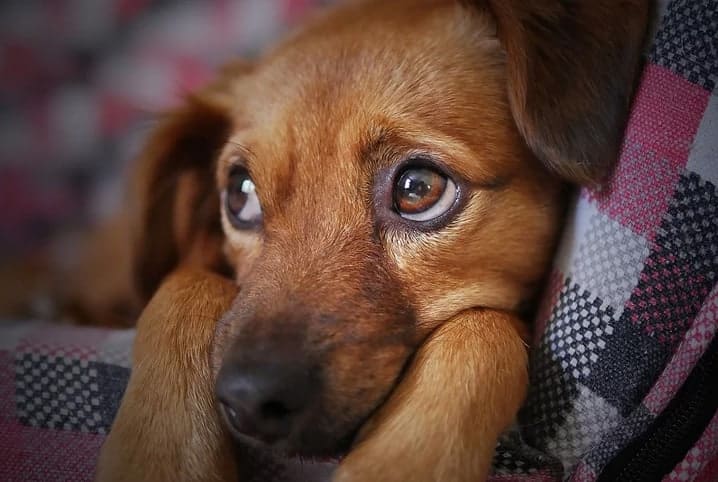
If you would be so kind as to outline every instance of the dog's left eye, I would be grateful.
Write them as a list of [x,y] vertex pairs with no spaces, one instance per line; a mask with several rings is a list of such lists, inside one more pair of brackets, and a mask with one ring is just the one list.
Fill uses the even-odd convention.
[[419,222],[432,220],[447,212],[455,204],[457,193],[457,187],[453,180],[441,173],[429,167],[408,167],[398,174],[393,191],[393,201],[396,212],[403,218]]
[[262,221],[262,212],[260,203],[255,190],[255,185],[248,172],[242,168],[235,168],[230,173],[226,190],[223,194],[225,207],[228,219],[235,228],[240,229],[249,229],[256,228]]

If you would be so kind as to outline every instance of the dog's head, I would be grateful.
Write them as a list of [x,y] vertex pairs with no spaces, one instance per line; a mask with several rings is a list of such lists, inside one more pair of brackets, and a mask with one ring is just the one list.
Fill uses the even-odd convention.
[[416,348],[434,328],[457,313],[477,306],[514,312],[531,299],[547,270],[561,219],[563,185],[598,181],[615,158],[638,64],[647,8],[643,1],[558,2],[415,0],[362,0],[317,18],[254,64],[231,66],[216,83],[193,96],[157,128],[141,164],[138,180],[137,273],[147,294],[179,261],[229,270],[242,289],[232,308],[219,324],[215,349],[219,369],[218,394],[236,431],[289,451],[327,455],[345,449],[358,428],[388,396]]

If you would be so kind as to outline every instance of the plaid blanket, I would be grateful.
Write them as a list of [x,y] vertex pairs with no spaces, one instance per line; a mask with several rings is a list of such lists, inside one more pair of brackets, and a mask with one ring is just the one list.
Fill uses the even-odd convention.
[[[536,321],[536,337],[532,353],[530,392],[516,429],[504,435],[498,446],[493,481],[693,480],[706,482],[718,480],[718,416],[715,412],[718,386],[718,191],[718,0],[674,0],[664,6],[633,108],[618,165],[610,182],[599,190],[584,189],[577,195]],[[98,450],[111,423],[129,373],[129,353],[133,333],[33,323],[11,323],[0,328],[0,480],[91,480]],[[263,480],[310,477],[294,467],[261,466]]]
[[155,113],[177,103],[184,93],[204,83],[219,65],[236,56],[251,55],[301,17],[303,11],[322,0],[204,0],[198,3],[179,0],[61,0],[57,1],[27,0],[19,1],[0,1],[0,205],[7,208],[0,213],[0,260],[43,247],[50,232],[73,225],[85,225],[100,218],[122,202],[122,180],[127,164],[135,155]]
[[94,475],[95,461],[102,443],[112,423],[130,374],[130,352],[135,330],[114,331],[26,321],[18,322],[4,322],[0,327],[0,454],[0,481],[90,481]]
[[554,480],[593,481],[603,472],[602,480],[718,480],[718,393],[714,387],[718,378],[718,191],[718,0],[672,0],[663,10],[629,120],[618,164],[610,182],[599,190],[583,189],[577,196],[536,322],[536,337],[532,353],[530,393],[520,417],[520,430],[501,441],[496,460],[497,480]]

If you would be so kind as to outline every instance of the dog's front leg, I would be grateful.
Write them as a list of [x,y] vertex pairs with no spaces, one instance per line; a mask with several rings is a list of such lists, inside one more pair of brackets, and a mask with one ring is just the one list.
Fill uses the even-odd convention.
[[439,327],[420,348],[401,382],[389,399],[363,430],[360,441],[341,464],[334,477],[335,482],[385,481],[389,482],[420,481],[477,482],[488,477],[498,436],[513,421],[524,398],[527,384],[527,348],[520,334],[522,324],[511,315],[491,310],[471,310],[460,314]]
[[230,282],[212,274],[188,270],[176,272],[168,277],[145,309],[138,322],[136,339],[133,348],[133,370],[117,416],[100,455],[96,478],[99,482],[120,481],[136,482],[147,481],[220,481],[237,480],[230,440],[222,428],[214,405],[210,353],[216,322],[230,305],[237,288]]

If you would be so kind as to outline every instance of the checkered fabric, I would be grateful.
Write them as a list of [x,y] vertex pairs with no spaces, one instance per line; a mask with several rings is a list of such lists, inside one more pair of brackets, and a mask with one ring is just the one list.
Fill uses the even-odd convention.
[[[498,445],[492,481],[595,481],[602,470],[664,413],[701,361],[715,354],[718,326],[718,95],[718,0],[673,0],[665,5],[634,104],[619,160],[612,179],[600,190],[582,190],[576,197],[536,321],[536,337],[532,354],[530,391],[517,428],[504,435]],[[129,354],[133,333],[31,323],[1,325],[0,336],[0,481],[91,480],[98,450],[114,416],[129,373]],[[708,482],[718,480],[718,418],[715,414],[695,443],[663,480]],[[257,480],[315,480],[329,468],[257,459]]]
[[[536,323],[537,330],[531,363],[531,385],[517,432],[507,435],[498,446],[493,480],[555,480],[592,481],[633,441],[648,430],[673,399],[703,356],[714,356],[718,322],[718,89],[718,0],[673,0],[662,6],[659,23],[633,107],[617,167],[610,181],[599,190],[584,189],[577,195]],[[664,480],[718,480],[718,414],[708,424],[703,434]]]
[[211,77],[215,68],[233,57],[250,56],[296,21],[308,7],[326,0],[206,0],[191,2],[180,0],[0,0],[0,207],[0,259],[44,247],[48,234],[72,224],[81,225],[101,218],[122,202],[122,183],[128,162],[133,158],[158,112],[177,103],[183,94],[194,89]]
[[18,481],[79,481],[92,480],[96,459],[102,443],[112,423],[130,374],[130,353],[134,330],[115,331],[25,321],[16,323],[4,322],[0,327],[0,455],[0,480],[5,482]]
[[[115,416],[130,375],[131,349],[135,330],[111,330],[26,321],[18,322],[3,322],[0,329],[0,482],[92,481],[94,476],[97,456]],[[289,460],[253,452],[250,456],[252,465],[244,468],[253,475],[242,482],[296,482],[328,480],[335,465],[329,462],[308,462],[295,459]]]

